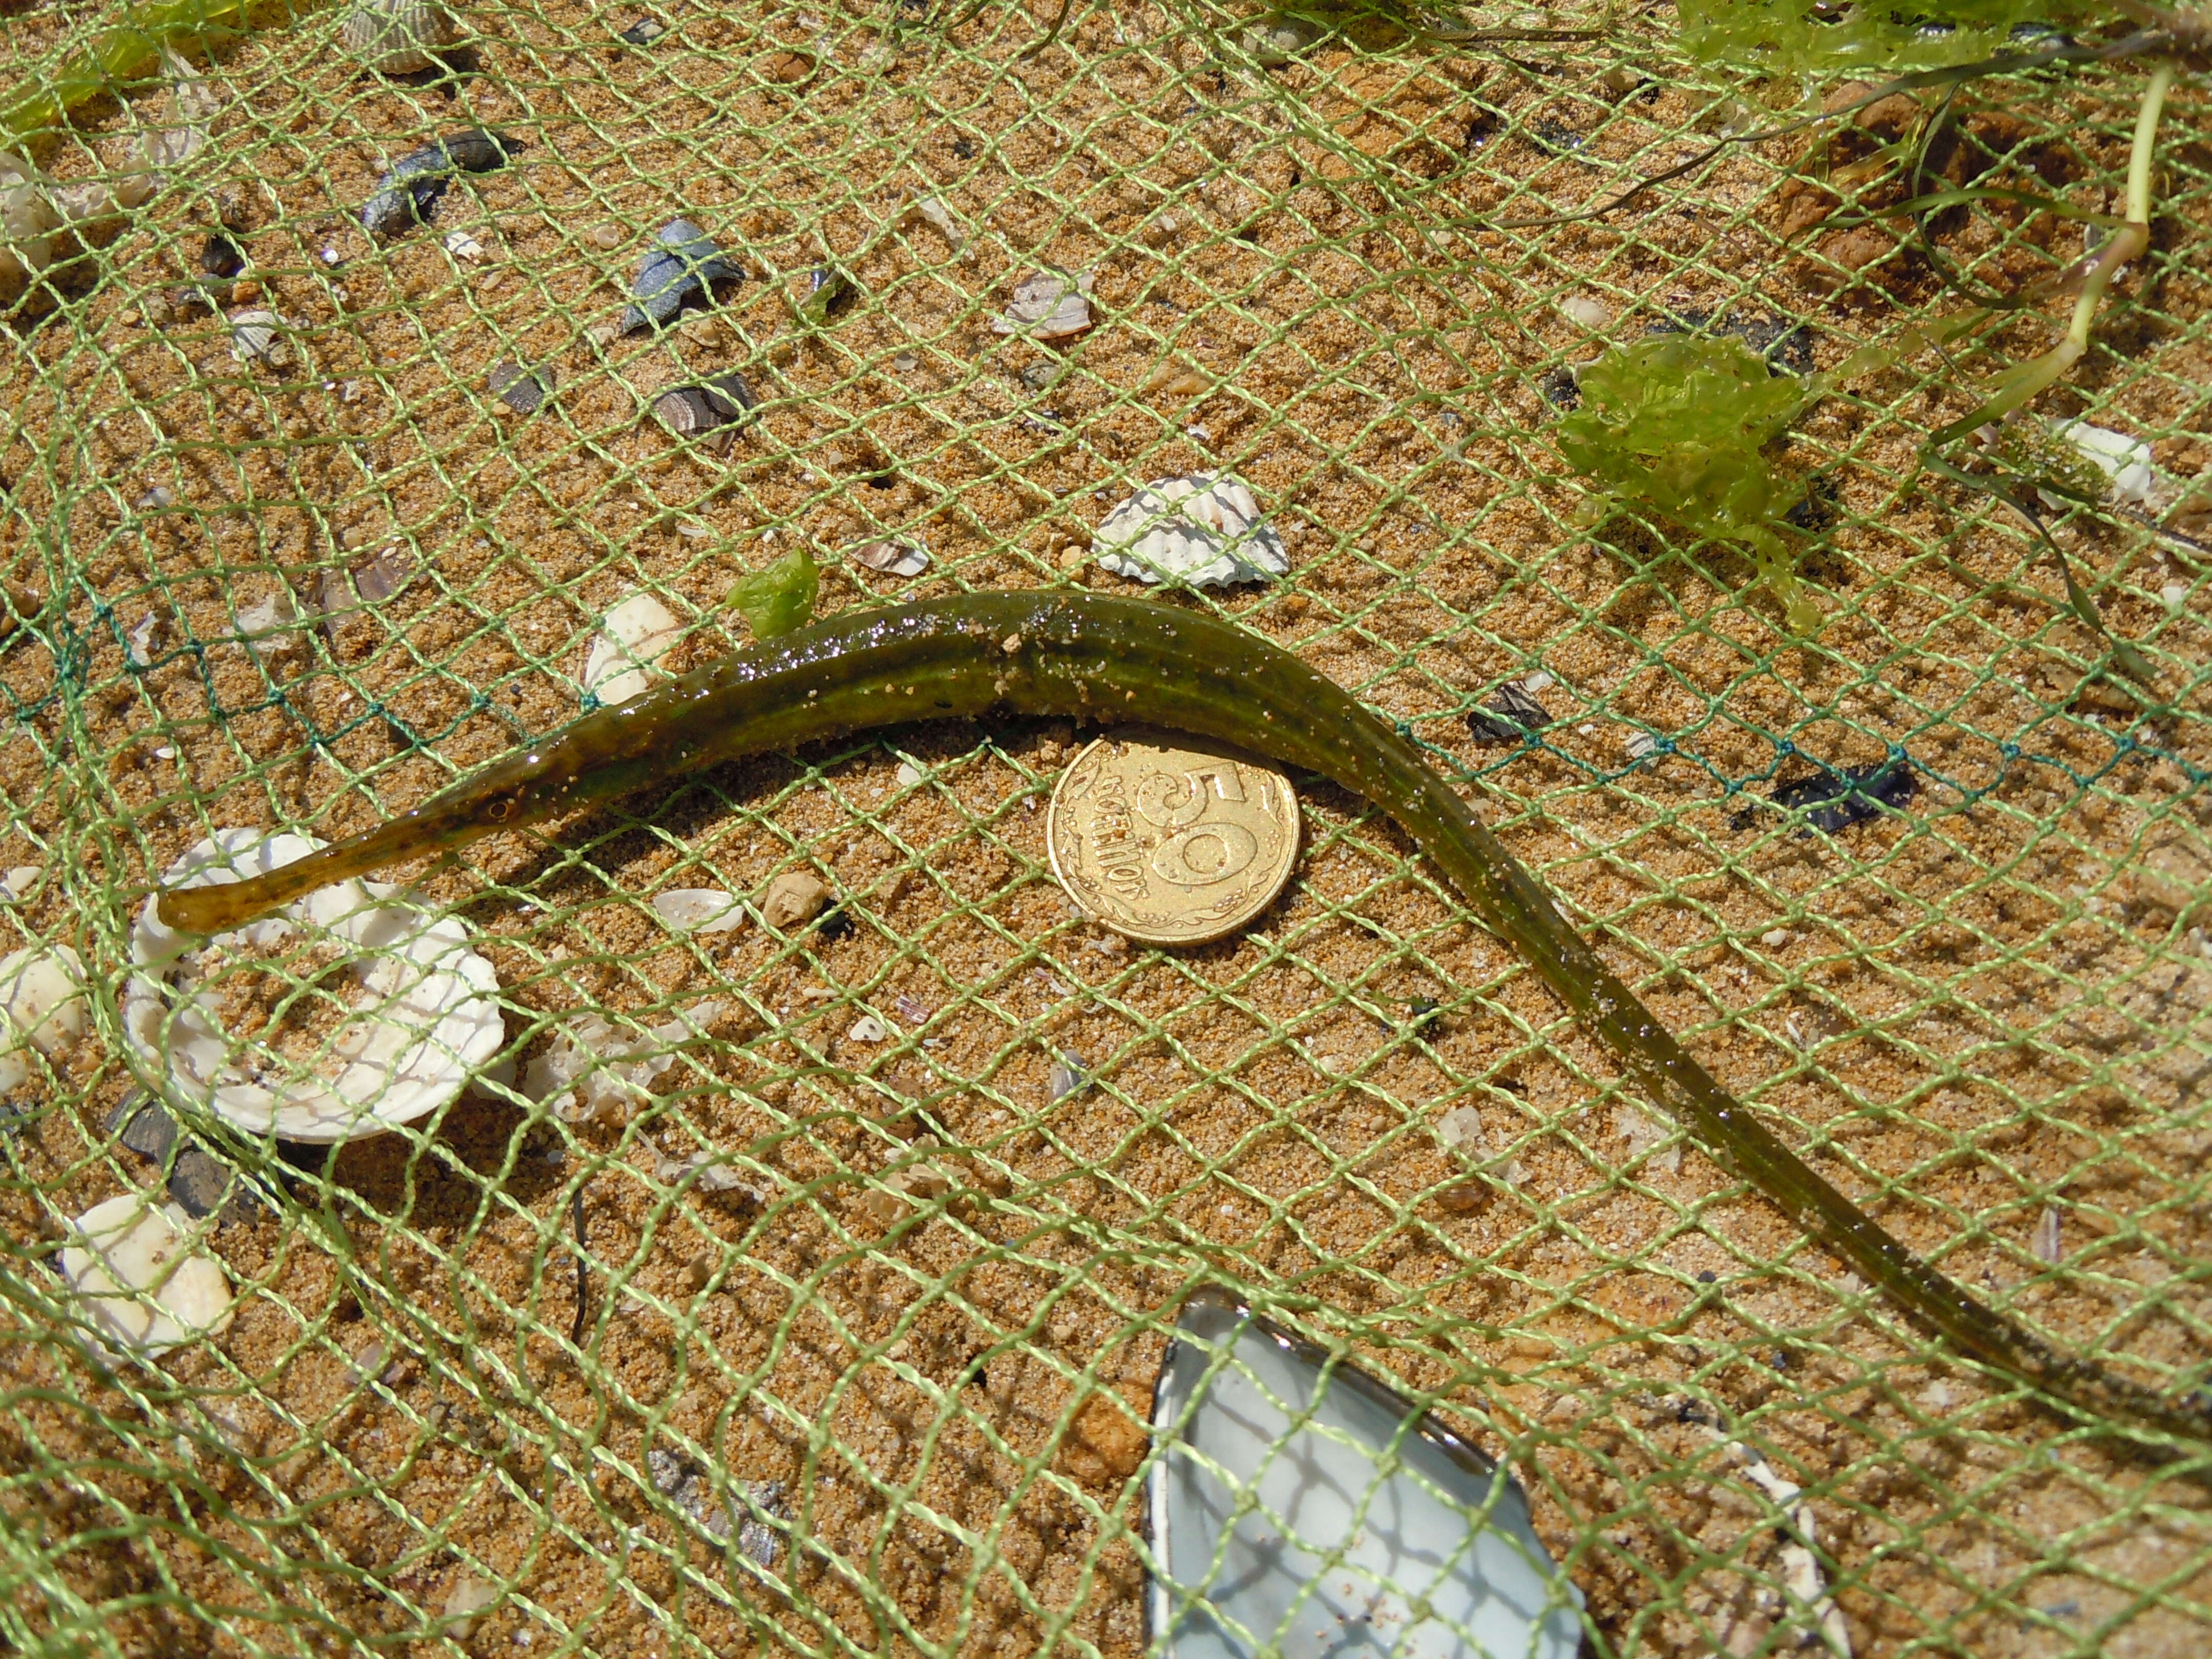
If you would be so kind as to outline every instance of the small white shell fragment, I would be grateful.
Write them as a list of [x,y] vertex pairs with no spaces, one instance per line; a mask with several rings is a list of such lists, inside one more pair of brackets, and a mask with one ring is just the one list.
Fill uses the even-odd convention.
[[2039,1261],[2055,1265],[2063,1261],[2061,1214],[2055,1207],[2046,1206],[2040,1213],[2031,1239],[2032,1252]]
[[653,908],[671,928],[677,931],[709,934],[732,931],[742,925],[745,918],[741,901],[729,892],[719,889],[686,888],[666,890],[653,896]]
[[345,18],[339,34],[343,48],[375,72],[396,76],[416,73],[433,65],[434,54],[459,43],[461,30],[451,12],[435,0],[361,0]]
[[1556,683],[1553,675],[1547,672],[1540,670],[1522,677],[1519,682],[1521,688],[1531,696],[1535,696],[1550,688]]
[[2110,482],[2112,498],[2120,502],[2148,507],[2151,504],[2157,480],[2149,442],[2075,419],[2055,424],[2052,435],[2064,441],[2097,466]]
[[1081,1058],[1072,1050],[1064,1050],[1048,1069],[1048,1090],[1049,1102],[1055,1103],[1076,1092],[1085,1085],[1085,1072]]
[[456,1643],[466,1643],[474,1636],[477,1617],[495,1606],[501,1598],[497,1586],[471,1575],[465,1575],[457,1579],[450,1589],[442,1610],[444,1618],[450,1621],[447,1632]]
[[273,311],[260,308],[240,311],[229,318],[233,355],[240,364],[281,369],[291,363],[293,353],[289,342],[283,336],[283,322]]
[[[156,896],[149,897],[131,932],[133,964],[122,1007],[125,1037],[141,1062],[163,1077],[162,1096],[173,1107],[211,1112],[246,1133],[321,1145],[350,1140],[416,1120],[448,1103],[506,1042],[494,967],[472,947],[470,928],[380,882],[349,879],[318,889],[272,916],[215,937],[176,932],[160,920]],[[227,1026],[225,1001],[246,982],[224,969],[290,957],[292,975],[312,974],[315,951],[332,957],[318,986],[319,1011],[335,1023],[306,1053],[289,1053],[258,1035],[241,1036]],[[161,876],[160,888],[198,886],[252,877],[303,858],[325,843],[298,835],[231,828],[197,844]]]
[[27,865],[9,867],[0,879],[0,902],[20,902],[37,886],[44,873],[39,866]]
[[550,1045],[526,1067],[520,1093],[547,1106],[563,1121],[582,1125],[603,1120],[623,1125],[653,1097],[653,1085],[674,1067],[684,1047],[701,1038],[723,1010],[722,1002],[708,999],[641,1032],[633,1024],[618,1029],[597,1014],[586,1014],[556,1030]]
[[1289,561],[1279,534],[1264,520],[1249,488],[1231,475],[1206,472],[1157,481],[1144,487],[1109,514],[1093,538],[1092,556],[1109,572],[1153,583],[1176,579],[1202,588],[1262,580],[1286,573]]
[[916,576],[927,569],[931,561],[927,552],[895,540],[881,539],[858,544],[850,550],[848,556],[867,568],[904,578]]
[[2190,590],[2186,584],[2176,581],[2165,584],[2161,589],[2161,599],[2170,611],[2178,611],[2183,608],[2187,599]]
[[20,1086],[29,1074],[29,1064],[22,1051],[28,1045],[52,1060],[81,1040],[86,1027],[85,974],[81,958],[69,945],[20,948],[0,959],[0,1094]]
[[130,1193],[99,1203],[76,1218],[60,1256],[61,1275],[80,1302],[83,1314],[107,1342],[123,1348],[154,1354],[221,1333],[232,1322],[232,1289],[222,1265],[191,1243],[191,1219],[176,1204],[156,1206],[142,1194]]
[[719,1192],[748,1189],[743,1176],[713,1152],[702,1149],[678,1159],[653,1153],[653,1173],[657,1180],[673,1185],[692,1177],[692,1184],[701,1191]]
[[1436,1132],[1445,1146],[1455,1151],[1475,1152],[1487,1151],[1488,1139],[1480,1111],[1470,1106],[1460,1106],[1444,1114],[1437,1122]]
[[602,707],[618,705],[647,690],[653,677],[665,675],[658,665],[660,659],[678,642],[682,629],[675,617],[653,595],[637,592],[610,610],[589,651],[582,678],[583,690],[596,694]]
[[1647,732],[1632,732],[1626,738],[1626,748],[1632,762],[1640,765],[1657,752],[1659,746],[1657,739]]
[[940,198],[933,196],[917,198],[912,204],[915,210],[947,239],[957,251],[964,246],[965,237],[951,210]]
[[910,762],[902,760],[899,763],[895,775],[898,786],[903,788],[912,788],[921,784],[924,780],[924,774]]
[[994,331],[1004,334],[1023,334],[1039,340],[1063,339],[1085,331],[1093,325],[1088,298],[1092,290],[1095,276],[1088,270],[1077,273],[1047,269],[1032,274],[1018,283],[1006,312],[993,321]]
[[487,249],[466,230],[456,229],[447,233],[442,240],[447,252],[457,259],[472,263],[480,261],[486,257]]
[[1787,929],[1778,927],[1767,931],[1761,935],[1761,944],[1770,949],[1780,949],[1790,943],[1791,936]]
[[0,312],[15,304],[27,287],[52,264],[55,254],[52,236],[61,222],[45,190],[45,176],[30,161],[10,151],[0,150]]
[[1612,311],[1601,302],[1586,295],[1570,295],[1559,302],[1559,310],[1569,320],[1583,328],[1593,331],[1603,328],[1613,319]]
[[128,653],[133,665],[139,667],[149,666],[152,662],[152,643],[158,627],[158,619],[150,611],[132,629],[128,637]]
[[304,641],[294,629],[300,617],[295,600],[288,588],[281,586],[235,615],[236,636],[258,659],[289,651]]
[[854,1023],[847,1034],[850,1041],[865,1043],[877,1043],[885,1041],[890,1034],[884,1023],[872,1014],[864,1014]]

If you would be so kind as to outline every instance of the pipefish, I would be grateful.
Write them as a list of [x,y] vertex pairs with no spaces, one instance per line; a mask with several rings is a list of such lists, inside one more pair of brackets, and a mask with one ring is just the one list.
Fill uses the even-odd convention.
[[2089,1413],[2212,1441],[2212,1398],[2166,1399],[2088,1360],[2059,1352],[1923,1261],[1804,1163],[1687,1053],[1569,924],[1540,884],[1503,846],[1413,744],[1316,669],[1249,631],[1205,615],[1151,603],[1083,593],[986,592],[846,614],[740,650],[652,692],[586,716],[374,830],[252,879],[164,893],[159,912],[170,926],[202,933],[228,930],[325,884],[439,853],[732,759],[899,722],[1001,711],[1108,722],[1133,719],[1227,742],[1328,777],[1387,810],[1443,870],[1488,927],[1513,943],[1656,1101],[1800,1227],[1962,1353]]

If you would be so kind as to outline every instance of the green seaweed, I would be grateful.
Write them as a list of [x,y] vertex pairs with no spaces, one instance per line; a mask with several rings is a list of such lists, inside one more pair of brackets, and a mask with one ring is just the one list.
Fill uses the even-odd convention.
[[1581,408],[1561,421],[1557,441],[1567,463],[1618,501],[1673,521],[1701,539],[1734,543],[1750,553],[1766,586],[1784,605],[1790,628],[1803,634],[1817,629],[1822,617],[1794,575],[1794,551],[1782,534],[1782,518],[1804,498],[1804,483],[1778,470],[1764,451],[1820,392],[1793,379],[1771,375],[1764,360],[1737,339],[1667,334],[1616,348],[1580,374]]
[[729,590],[726,601],[744,617],[755,638],[767,640],[793,631],[811,621],[819,590],[818,568],[806,549],[801,545],[762,570],[740,577]]
[[1821,0],[1678,0],[1679,40],[1692,57],[1705,62],[1726,62],[1783,74],[1843,70],[1887,75],[1964,65],[2018,45],[2012,31],[2021,26],[2057,27],[2111,15],[2106,7],[2066,3],[2066,0],[1916,0],[1908,7],[1885,0],[1857,0],[1839,9]]

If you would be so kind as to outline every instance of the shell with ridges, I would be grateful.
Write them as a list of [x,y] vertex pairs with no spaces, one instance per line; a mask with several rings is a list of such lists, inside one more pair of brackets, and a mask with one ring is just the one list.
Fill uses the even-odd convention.
[[341,46],[372,70],[388,75],[409,75],[433,66],[434,55],[459,43],[462,34],[455,16],[436,0],[362,0],[346,16],[340,33]]

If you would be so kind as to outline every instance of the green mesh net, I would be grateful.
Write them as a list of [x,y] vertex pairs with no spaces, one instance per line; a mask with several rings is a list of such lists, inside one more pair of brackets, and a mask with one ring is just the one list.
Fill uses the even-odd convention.
[[[1298,872],[1257,925],[1203,949],[1130,947],[1074,911],[1047,867],[1043,804],[1085,733],[1049,721],[922,725],[678,780],[607,811],[404,874],[496,970],[501,1062],[437,1113],[338,1150],[277,1144],[188,1110],[166,1146],[130,1112],[160,1073],[125,1029],[133,922],[160,872],[219,829],[350,834],[580,710],[602,618],[641,591],[683,631],[664,665],[704,660],[743,636],[724,593],[796,544],[823,560],[822,610],[979,588],[1121,582],[1087,563],[1091,530],[1149,480],[1226,468],[1249,482],[1291,552],[1279,583],[1191,595],[1292,649],[1422,740],[1692,1049],[1847,1192],[1947,1272],[2052,1340],[2177,1389],[2205,1373],[2211,794],[2204,568],[2187,541],[2056,503],[2053,530],[2105,618],[2157,672],[2154,704],[2118,689],[2046,548],[2014,511],[1914,465],[1987,368],[1923,352],[1800,421],[1781,459],[1810,477],[1819,634],[1794,635],[1741,553],[1590,510],[1552,444],[1576,364],[1657,327],[1723,330],[1822,366],[1954,307],[1940,272],[2008,291],[2079,258],[2082,227],[1991,197],[1910,226],[1836,208],[1896,156],[1878,110],[1825,132],[1725,147],[1667,187],[1596,219],[1503,228],[1593,207],[1797,100],[1680,58],[1666,17],[1498,16],[1591,38],[1431,46],[1372,18],[1276,24],[1188,7],[773,6],[587,8],[471,6],[451,71],[363,74],[323,10],[184,49],[213,104],[208,144],[1,332],[0,534],[20,621],[2,651],[8,945],[76,951],[90,989],[83,1039],[23,1060],[0,1132],[0,1644],[28,1654],[1136,1655],[1146,1648],[1143,1421],[1180,1297],[1212,1283],[1391,1381],[1517,1474],[1603,1654],[2169,1655],[2201,1645],[2212,1587],[2201,1447],[2166,1465],[1950,1359],[1623,1089],[1606,1054],[1366,803],[1306,777]],[[2201,88],[2185,76],[2168,112],[2155,238],[2073,376],[2039,406],[2142,437],[2184,496],[2212,460],[2203,229],[2212,214]],[[75,1217],[167,1180],[236,1297],[221,1334],[106,1364],[59,1272]],[[1942,175],[2116,211],[2140,74],[2123,65],[1958,92]],[[356,215],[399,155],[478,125],[522,141],[508,166],[454,182],[428,225],[372,241]],[[611,333],[641,248],[680,215],[748,270],[660,332]],[[117,176],[129,143],[176,120],[161,79],[92,104],[37,159],[62,184]],[[1810,770],[1901,758],[1917,787],[1899,807],[1826,836],[1765,803]],[[326,1045],[332,961],[295,940],[224,1008]],[[8,4],[0,79],[50,70],[99,27],[86,8]],[[1090,331],[1051,342],[994,328],[1025,276],[1091,272]],[[650,412],[660,393],[736,371],[757,404],[749,423],[676,436]],[[676,928],[653,898],[691,888],[737,896],[742,926]],[[1524,741],[1468,723],[1510,680],[1552,717]],[[854,556],[884,539],[928,555],[918,577]],[[835,267],[852,297],[811,317],[809,272]],[[2030,311],[1997,337],[2015,360],[2052,337]],[[793,875],[828,890],[811,915],[769,901]],[[256,309],[287,362],[257,357],[234,320]],[[519,410],[504,363],[537,371],[550,395]]]

